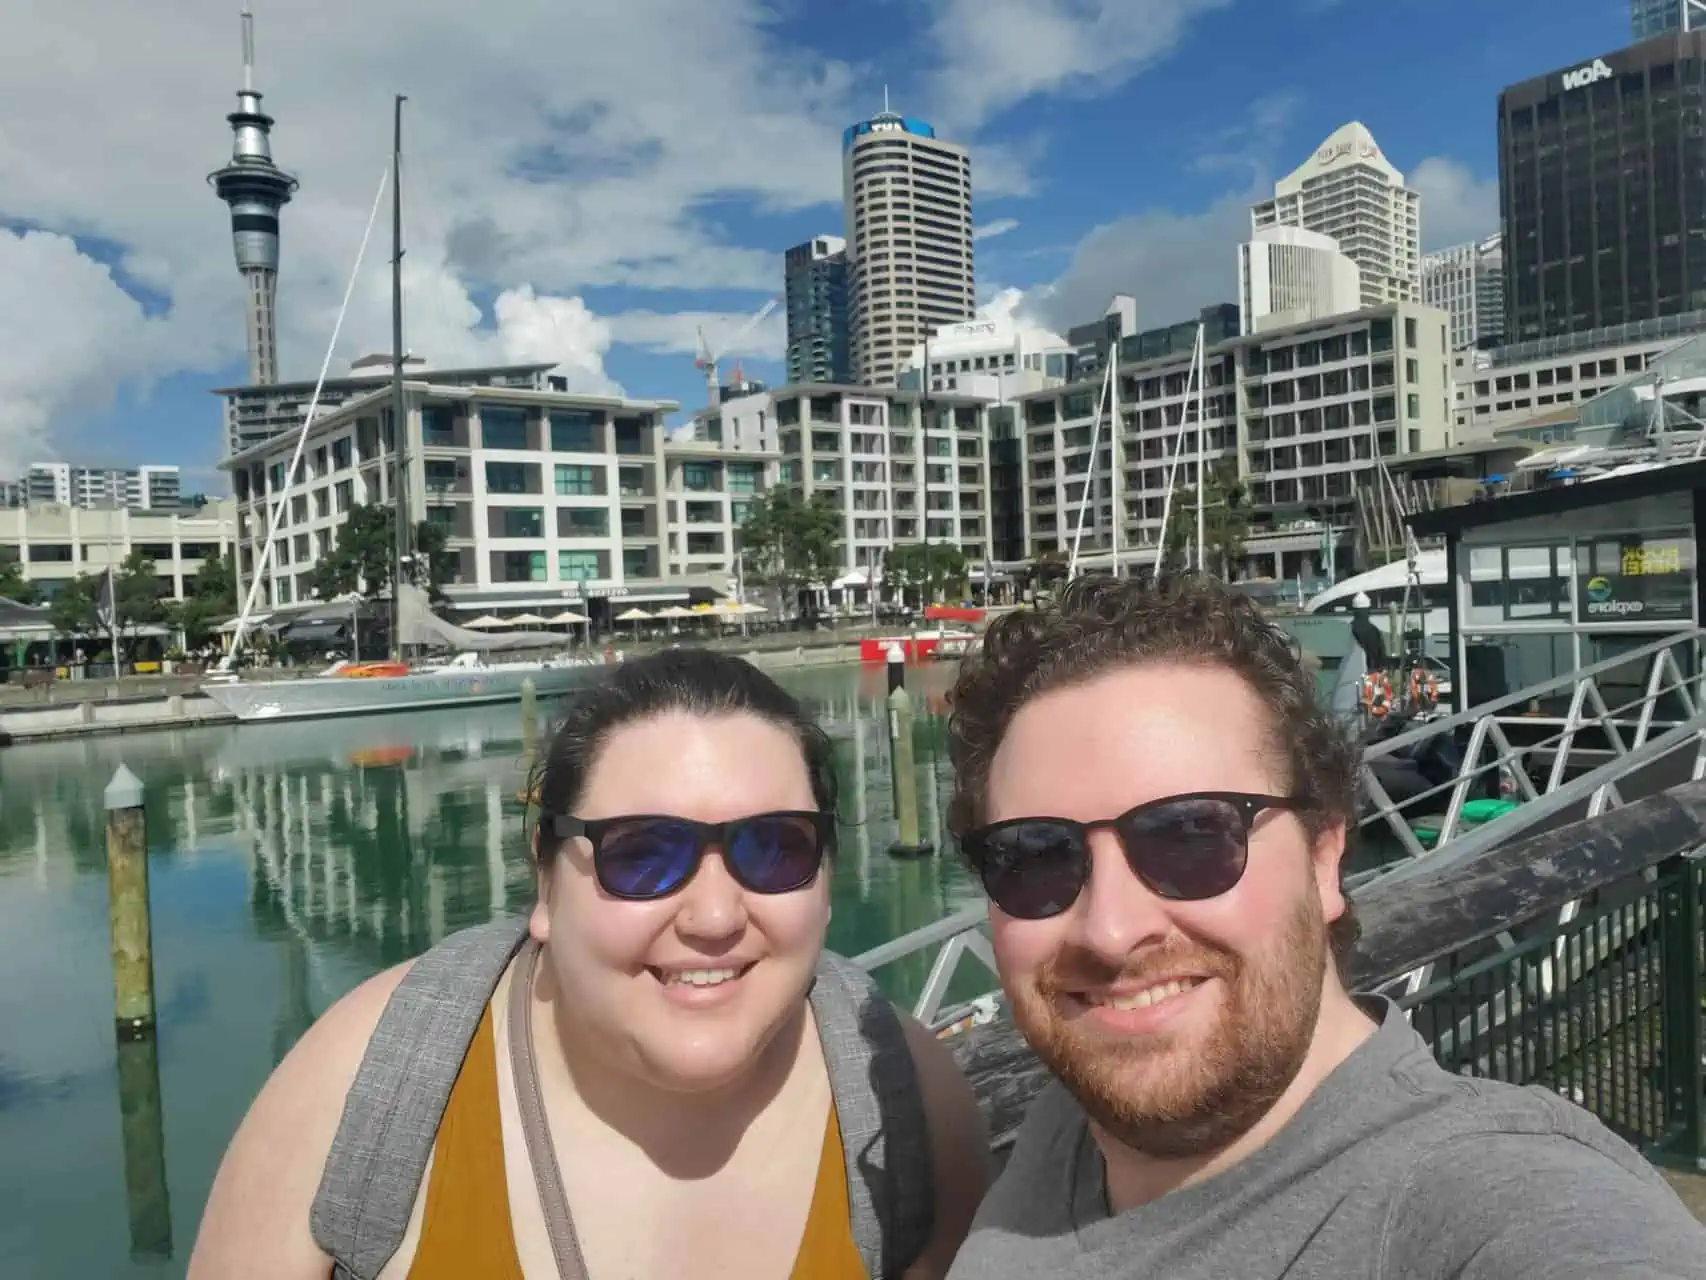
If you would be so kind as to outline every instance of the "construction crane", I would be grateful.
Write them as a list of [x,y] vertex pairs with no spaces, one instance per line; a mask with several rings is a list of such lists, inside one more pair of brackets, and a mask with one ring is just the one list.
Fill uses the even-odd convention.
[[695,367],[704,371],[707,382],[707,407],[714,410],[720,405],[718,363],[723,356],[742,341],[775,310],[781,300],[777,297],[771,297],[729,338],[714,352],[710,349],[702,325],[697,326],[698,350]]

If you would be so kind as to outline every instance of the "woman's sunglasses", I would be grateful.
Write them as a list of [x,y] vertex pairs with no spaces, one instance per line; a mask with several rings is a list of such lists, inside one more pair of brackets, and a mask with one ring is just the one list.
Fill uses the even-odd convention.
[[639,815],[586,820],[568,815],[542,814],[541,829],[560,839],[584,837],[591,843],[595,876],[604,893],[633,902],[660,899],[680,891],[693,878],[708,848],[717,847],[732,878],[750,892],[771,895],[797,891],[814,881],[834,833],[835,815],[819,811],[779,811],[756,814],[716,825],[673,816]]
[[1025,919],[1046,919],[1068,910],[1090,877],[1089,834],[1096,829],[1113,830],[1135,875],[1158,897],[1193,902],[1225,894],[1241,880],[1247,864],[1249,832],[1257,816],[1268,808],[1295,810],[1309,807],[1302,799],[1240,793],[1204,792],[1165,797],[1139,805],[1114,818],[1088,823],[1053,817],[1017,818],[968,831],[960,843],[980,876],[989,898],[1008,916]]

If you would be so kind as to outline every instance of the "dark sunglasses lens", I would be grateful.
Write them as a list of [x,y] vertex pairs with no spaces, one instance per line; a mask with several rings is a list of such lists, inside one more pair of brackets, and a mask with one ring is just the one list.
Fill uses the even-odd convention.
[[614,896],[635,899],[660,898],[678,890],[690,879],[699,859],[698,832],[689,824],[666,819],[645,819],[621,823],[605,829],[596,859],[597,876],[605,891]]
[[1246,822],[1235,805],[1219,799],[1191,798],[1154,806],[1120,821],[1117,830],[1134,871],[1156,895],[1175,900],[1202,900],[1225,894],[1237,884],[1245,870],[1248,843]]
[[790,892],[805,887],[816,877],[822,860],[823,844],[820,829],[812,819],[802,815],[760,815],[737,824],[731,832],[726,856],[731,873],[739,883],[753,892],[769,894]]
[[1088,857],[1082,833],[1067,824],[1041,820],[1025,820],[997,827],[984,833],[977,842],[977,856],[985,891],[1002,913],[1021,919],[1042,919],[1064,912],[1076,899],[1086,880]]

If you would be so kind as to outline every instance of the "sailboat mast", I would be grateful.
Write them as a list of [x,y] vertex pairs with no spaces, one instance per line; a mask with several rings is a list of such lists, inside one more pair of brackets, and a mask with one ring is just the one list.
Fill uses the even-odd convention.
[[1123,498],[1122,494],[1123,464],[1121,445],[1121,422],[1118,403],[1118,380],[1119,340],[1115,338],[1109,364],[1108,398],[1111,430],[1111,487],[1112,513],[1111,564],[1112,576],[1117,579],[1121,576],[1120,554],[1123,519]]
[[392,492],[395,532],[391,613],[391,658],[399,661],[402,656],[401,587],[409,549],[410,509],[406,494],[408,433],[403,380],[404,359],[401,266],[403,258],[400,161],[402,142],[402,109],[407,97],[397,94],[394,105],[394,141],[392,163],[392,218],[393,246],[392,269],[392,437],[394,474]]
[[1206,371],[1206,337],[1204,327],[1199,323],[1196,342],[1199,353],[1199,363],[1197,393],[1197,423],[1196,488],[1197,510],[1196,517],[1197,571],[1205,574],[1207,567],[1205,532],[1205,509],[1207,497],[1205,399]]

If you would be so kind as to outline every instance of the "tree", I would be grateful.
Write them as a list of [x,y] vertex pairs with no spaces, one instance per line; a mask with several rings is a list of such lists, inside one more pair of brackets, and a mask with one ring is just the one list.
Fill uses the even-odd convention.
[[196,649],[211,641],[218,625],[238,612],[235,565],[231,556],[208,558],[188,584],[185,598],[167,605],[167,616],[171,624],[183,633],[186,647]]
[[49,621],[57,632],[66,636],[105,636],[115,664],[127,661],[128,647],[141,627],[156,624],[166,619],[165,587],[160,582],[154,561],[138,550],[132,550],[112,573],[110,592],[108,575],[80,574],[60,589],[50,604]]
[[[371,598],[388,594],[392,587],[396,531],[396,509],[385,505],[367,504],[352,507],[331,549],[317,561],[310,575],[310,588],[322,601],[355,593]],[[423,587],[434,600],[443,599],[442,586],[455,575],[457,554],[447,549],[447,531],[432,522],[423,522],[414,527],[416,556],[412,565],[412,581]]]
[[[1227,581],[1233,580],[1244,557],[1245,540],[1249,525],[1247,494],[1232,465],[1224,463],[1214,467],[1208,474],[1203,516],[1206,569]],[[1194,567],[1197,536],[1197,490],[1192,488],[1176,491],[1162,540],[1163,568],[1182,569]]]
[[25,577],[22,565],[18,561],[5,560],[0,562],[0,598],[7,599],[22,604],[33,604],[36,599],[36,591],[34,585]]
[[[791,586],[797,592],[833,581],[841,564],[842,516],[827,494],[815,494],[808,500],[798,490],[781,488],[756,496],[738,533],[744,573],[772,583],[780,600]],[[807,595],[804,612],[809,616],[815,612],[815,599]]]
[[967,572],[967,560],[959,545],[943,542],[901,544],[890,548],[886,555],[886,576],[904,591],[913,590],[919,592],[920,606],[940,599],[944,589],[959,585],[960,590],[954,594],[963,595]]

